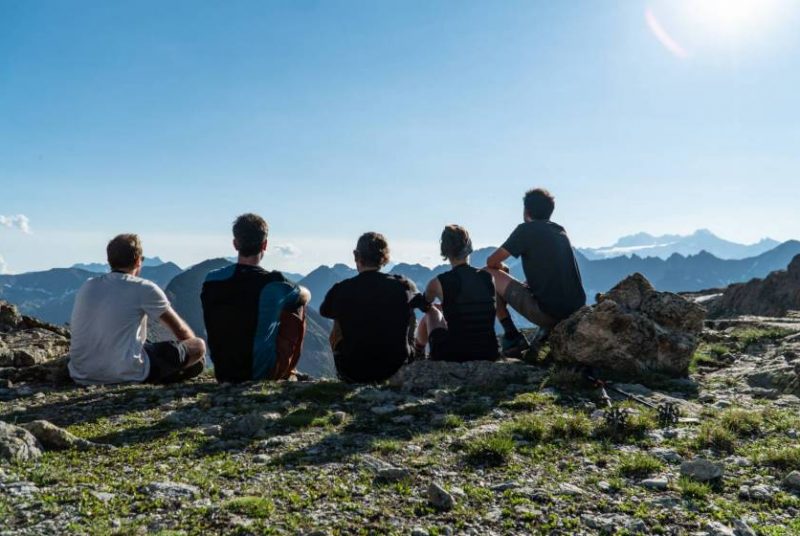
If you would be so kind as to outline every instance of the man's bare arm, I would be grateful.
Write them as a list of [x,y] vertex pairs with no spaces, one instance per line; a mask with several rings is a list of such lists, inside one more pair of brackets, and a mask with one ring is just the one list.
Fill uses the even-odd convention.
[[424,293],[426,298],[427,302],[432,303],[437,299],[443,299],[443,291],[440,282],[438,278],[433,278],[428,284]]
[[489,256],[487,260],[487,267],[499,270],[503,268],[503,262],[510,257],[510,253],[508,251],[501,247]]
[[161,322],[168,327],[179,341],[195,338],[195,335],[193,331],[183,319],[170,307],[167,311],[162,314],[160,318]]

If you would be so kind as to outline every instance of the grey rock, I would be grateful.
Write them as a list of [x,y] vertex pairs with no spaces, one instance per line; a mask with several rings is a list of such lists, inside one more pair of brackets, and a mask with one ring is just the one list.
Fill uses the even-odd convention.
[[788,489],[796,491],[800,491],[800,471],[791,471],[783,480],[783,485]]
[[754,530],[742,519],[735,519],[734,522],[734,532],[735,536],[757,536]]
[[400,388],[407,392],[417,392],[421,393],[434,389],[450,388],[464,386],[468,387],[505,386],[509,384],[525,384],[534,383],[544,377],[545,371],[526,364],[518,360],[505,359],[497,361],[472,361],[461,363],[454,362],[422,360],[414,362],[401,368],[389,381],[390,386]]
[[436,509],[445,511],[450,510],[455,507],[456,503],[455,498],[436,482],[432,482],[427,489],[427,495],[429,503]]
[[658,477],[656,478],[651,478],[645,479],[640,482],[640,485],[646,488],[660,491],[664,491],[668,488],[669,480],[665,477]]
[[347,417],[347,413],[343,411],[336,411],[331,414],[330,418],[330,422],[335,425],[341,424],[345,421]]
[[584,495],[585,491],[579,487],[574,485],[570,483],[561,483],[558,487],[559,493],[564,495],[575,496]]
[[680,454],[673,450],[668,448],[661,447],[657,447],[650,450],[650,454],[668,463],[673,464],[677,464],[682,462],[683,458]]
[[736,536],[734,529],[717,521],[713,521],[708,523],[706,527],[706,534],[709,536]]
[[258,436],[267,427],[281,419],[281,414],[276,412],[261,413],[257,412],[248,414],[240,418],[232,424],[231,431],[234,436],[246,438]]
[[646,533],[647,527],[642,521],[623,514],[583,514],[581,517],[581,522],[588,527],[604,534],[613,534],[623,529],[631,533]]
[[708,460],[698,458],[688,461],[684,461],[680,467],[680,472],[682,476],[686,477],[699,482],[706,482],[718,480],[723,476],[723,470],[722,466]]
[[142,488],[143,492],[149,494],[151,497],[170,500],[177,500],[192,499],[200,495],[200,490],[195,486],[187,484],[168,481],[154,482],[147,485]]
[[23,428],[0,421],[0,460],[19,461],[25,461],[37,459],[42,455],[42,447],[38,440],[28,431]]
[[686,374],[692,356],[698,345],[706,310],[696,303],[675,294],[656,291],[645,277],[637,273],[623,280],[609,292],[598,296],[596,305],[583,307],[556,327],[550,335],[550,346],[552,354],[557,361],[584,365],[632,374],[647,370],[679,376]]
[[393,404],[383,404],[385,405],[374,406],[370,408],[371,412],[377,415],[386,415],[395,412],[398,408]]
[[391,483],[404,481],[411,479],[411,474],[408,469],[395,467],[386,467],[378,470],[374,478],[374,482],[379,483]]

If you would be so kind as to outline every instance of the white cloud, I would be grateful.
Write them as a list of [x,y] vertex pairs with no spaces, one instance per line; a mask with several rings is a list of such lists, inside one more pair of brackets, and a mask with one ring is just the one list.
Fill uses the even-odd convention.
[[7,264],[2,256],[0,256],[0,274],[6,274],[8,268]]
[[271,245],[268,250],[268,254],[271,252],[286,258],[295,258],[299,256],[301,252],[296,246],[290,243],[285,244]]
[[17,229],[26,234],[32,234],[30,227],[30,221],[27,216],[21,214],[9,216],[0,215],[0,225],[4,226],[8,228]]

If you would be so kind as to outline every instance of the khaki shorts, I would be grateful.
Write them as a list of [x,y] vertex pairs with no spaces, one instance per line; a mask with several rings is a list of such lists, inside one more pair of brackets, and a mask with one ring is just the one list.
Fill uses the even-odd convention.
[[530,290],[528,286],[512,278],[507,285],[503,298],[509,306],[531,322],[541,327],[549,329],[555,326],[557,322],[556,320],[542,311],[538,302]]

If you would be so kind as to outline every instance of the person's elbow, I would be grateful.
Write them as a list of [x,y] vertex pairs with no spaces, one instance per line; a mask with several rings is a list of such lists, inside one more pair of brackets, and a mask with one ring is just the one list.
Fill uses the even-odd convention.
[[306,288],[301,286],[299,289],[298,301],[298,305],[304,306],[309,304],[311,300],[311,294],[310,290]]

